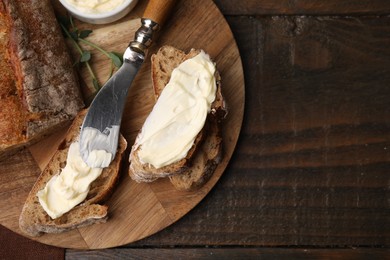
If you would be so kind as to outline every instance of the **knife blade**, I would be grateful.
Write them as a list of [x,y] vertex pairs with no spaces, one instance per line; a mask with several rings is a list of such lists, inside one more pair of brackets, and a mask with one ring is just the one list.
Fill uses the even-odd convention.
[[126,103],[128,91],[137,73],[144,61],[147,54],[147,50],[152,43],[153,35],[160,28],[174,4],[174,0],[165,1],[151,0],[148,4],[141,20],[142,26],[136,31],[134,39],[127,48],[123,56],[123,64],[119,69],[105,84],[99,91],[92,102],[84,119],[80,132],[80,153],[83,160],[91,167],[97,167],[102,168],[107,167],[114,158],[117,150],[120,129],[123,111]]

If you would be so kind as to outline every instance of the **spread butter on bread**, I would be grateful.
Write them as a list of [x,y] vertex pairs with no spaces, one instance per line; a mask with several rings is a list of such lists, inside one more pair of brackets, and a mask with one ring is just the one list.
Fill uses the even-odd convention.
[[40,201],[39,194],[53,178],[53,176],[58,177],[66,166],[69,148],[74,143],[78,141],[80,129],[81,125],[86,114],[87,110],[82,110],[76,117],[68,131],[66,136],[49,162],[35,183],[26,200],[19,218],[19,226],[22,232],[31,236],[38,236],[44,233],[58,233],[85,226],[106,221],[108,217],[108,207],[103,204],[109,197],[112,193],[119,179],[121,161],[125,150],[127,146],[126,140],[120,135],[118,150],[114,159],[108,167],[103,169],[100,175],[91,183],[86,197],[82,202],[58,217],[52,218],[43,207]]
[[[220,129],[220,121],[226,116],[226,107],[221,91],[221,83],[219,74],[209,56],[202,50],[193,49],[186,53],[171,46],[163,46],[158,52],[151,57],[152,66],[151,70],[154,94],[156,103],[151,113],[146,120],[144,125],[137,137],[131,151],[129,173],[132,178],[139,182],[149,182],[164,177],[169,177],[173,185],[180,190],[190,190],[201,186],[211,176],[222,157],[222,141]],[[178,109],[178,113],[193,105],[193,99],[197,100],[195,104],[203,102],[202,98],[209,101],[207,114],[202,117],[201,124],[193,124],[198,128],[190,146],[186,142],[182,142],[181,131],[188,132],[192,131],[193,120],[199,120],[197,116],[185,123],[190,127],[181,126],[165,131],[158,141],[163,145],[149,152],[149,157],[156,157],[156,163],[167,157],[172,150],[181,149],[187,144],[187,152],[163,165],[155,165],[149,161],[144,159],[142,154],[144,133],[146,127],[154,135],[153,114],[158,114],[161,118],[167,114],[172,119],[166,119],[169,124],[175,124],[183,118],[176,117],[175,112],[171,114],[169,109],[174,110]],[[167,105],[163,109],[160,101],[162,97],[166,100],[166,95],[174,95],[182,88],[189,92],[188,100],[174,97],[168,102],[162,103]],[[191,86],[183,86],[190,82],[201,82],[213,79],[210,83],[215,87],[199,89],[202,83],[197,83],[195,89]],[[212,75],[200,74],[198,66],[203,65]],[[179,82],[173,87],[172,78],[179,78]],[[181,77],[189,77],[190,80],[180,81]],[[211,88],[214,93],[205,96]],[[193,98],[200,93],[201,98]],[[172,146],[169,142],[175,143]]]
[[76,115],[84,106],[76,74],[60,29],[55,17],[53,9],[49,0],[1,0],[0,5],[0,128],[0,160],[22,148],[33,143],[54,132],[61,127],[67,126]]

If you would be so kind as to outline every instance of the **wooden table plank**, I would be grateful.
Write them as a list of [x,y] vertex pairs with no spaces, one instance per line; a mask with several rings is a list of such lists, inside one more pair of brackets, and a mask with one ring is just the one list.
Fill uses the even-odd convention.
[[385,259],[389,256],[390,250],[386,249],[354,249],[350,248],[342,249],[324,249],[302,248],[294,249],[296,248],[135,248],[127,249],[122,248],[120,249],[110,249],[95,251],[86,251],[68,250],[66,253],[66,260],[79,259],[90,259],[94,258],[99,259],[161,259],[258,259],[277,259],[281,260],[302,259],[368,259],[372,260],[381,259]]
[[390,2],[381,0],[346,0],[342,1],[336,0],[321,1],[305,0],[298,0],[294,1],[286,0],[281,0],[277,1],[271,0],[245,0],[237,1],[213,0],[220,9],[224,15],[385,15],[390,13]]

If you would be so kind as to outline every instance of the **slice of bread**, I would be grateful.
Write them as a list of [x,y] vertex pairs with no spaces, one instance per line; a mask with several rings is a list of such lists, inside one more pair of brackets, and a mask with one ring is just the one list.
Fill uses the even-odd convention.
[[[216,71],[216,78],[217,88],[215,101],[211,104],[211,111],[207,118],[205,125],[196,138],[192,147],[185,158],[173,164],[157,169],[150,165],[146,165],[141,163],[137,155],[138,149],[134,149],[134,145],[130,155],[130,163],[129,173],[132,178],[139,182],[148,182],[156,180],[158,178],[169,176],[173,185],[178,189],[183,190],[189,190],[201,186],[210,176],[221,159],[222,143],[220,135],[220,121],[226,114],[226,106],[221,91],[220,75]],[[157,100],[160,94],[169,81],[172,71],[184,61],[195,56],[200,53],[200,50],[192,49],[188,54],[171,46],[163,46],[158,52],[151,57],[152,67],[151,71],[155,98]],[[136,138],[135,144],[138,143]]]
[[128,144],[122,135],[120,137],[117,154],[109,167],[104,168],[100,176],[92,183],[86,199],[81,203],[68,212],[56,219],[51,219],[40,204],[37,196],[37,192],[45,187],[46,183],[55,175],[59,173],[61,168],[65,167],[69,146],[78,139],[81,125],[86,114],[86,109],[80,112],[75,119],[69,129],[65,139],[61,143],[56,152],[37,180],[29,194],[23,207],[19,220],[19,226],[22,231],[28,235],[33,236],[38,236],[44,233],[58,233],[70,230],[76,228],[106,221],[108,216],[108,207],[100,204],[107,200],[113,191],[119,179],[120,167],[122,156]]

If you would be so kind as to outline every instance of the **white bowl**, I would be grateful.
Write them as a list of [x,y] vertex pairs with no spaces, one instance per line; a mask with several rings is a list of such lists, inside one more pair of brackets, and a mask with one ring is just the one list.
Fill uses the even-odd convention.
[[97,13],[89,13],[81,11],[71,4],[66,0],[59,0],[64,7],[72,14],[72,16],[84,22],[94,24],[105,24],[113,22],[125,16],[134,8],[138,1],[139,0],[124,0],[122,4],[118,6],[114,9],[109,11]]

